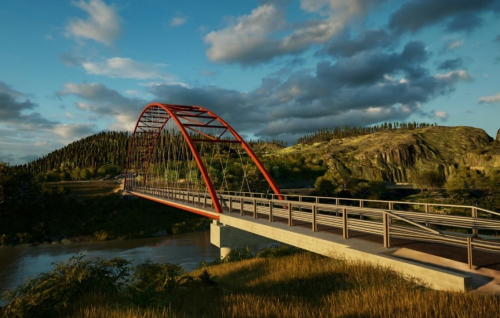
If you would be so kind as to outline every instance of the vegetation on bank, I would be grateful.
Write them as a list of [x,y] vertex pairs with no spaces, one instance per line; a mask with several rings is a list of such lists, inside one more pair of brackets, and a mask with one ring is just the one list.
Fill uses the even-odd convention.
[[18,172],[4,164],[0,164],[0,244],[35,243],[49,242],[84,235],[93,236],[100,240],[137,238],[150,236],[158,232],[169,233],[178,233],[208,228],[208,220],[204,218],[157,203],[132,197],[123,197],[117,194],[113,194],[97,196],[73,196],[62,183],[57,188],[53,187],[41,186],[30,173]]
[[4,294],[4,299],[9,302],[2,310],[0,317],[196,317],[458,317],[496,317],[500,315],[500,298],[471,292],[447,292],[431,290],[419,285],[417,281],[405,279],[389,269],[341,259],[323,257],[312,253],[292,251],[282,247],[278,249],[269,249],[255,257],[203,267],[190,273],[184,273],[179,266],[171,264],[156,264],[149,261],[134,267],[122,259],[102,260],[85,260],[78,256],[65,263],[57,263],[53,271],[33,278],[17,288]]

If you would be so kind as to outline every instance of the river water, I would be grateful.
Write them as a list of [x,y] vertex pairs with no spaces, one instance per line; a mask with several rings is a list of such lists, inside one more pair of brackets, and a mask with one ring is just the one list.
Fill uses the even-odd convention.
[[119,257],[131,261],[136,265],[149,259],[156,263],[171,263],[181,265],[187,272],[195,269],[196,265],[203,260],[210,261],[220,256],[219,249],[210,243],[210,231],[198,232],[181,234],[163,237],[118,241],[76,243],[66,244],[12,247],[8,246],[0,247],[0,296],[6,290],[22,284],[26,278],[45,272],[49,272],[53,269],[52,262],[64,262],[78,253],[84,254],[86,258],[96,258],[109,259]]

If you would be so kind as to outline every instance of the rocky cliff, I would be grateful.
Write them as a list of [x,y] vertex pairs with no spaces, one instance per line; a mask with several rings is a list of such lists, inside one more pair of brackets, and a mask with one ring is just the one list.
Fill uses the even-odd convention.
[[488,172],[495,168],[500,169],[500,141],[492,139],[484,130],[471,127],[443,127],[437,126],[406,131],[398,130],[333,140],[312,145],[304,145],[300,144],[281,150],[281,154],[295,152],[305,155],[318,152],[332,169],[343,170],[347,169],[355,177],[371,180],[384,180],[390,182],[410,182],[413,174],[419,170],[438,170],[447,180],[460,166],[468,166],[472,168]]

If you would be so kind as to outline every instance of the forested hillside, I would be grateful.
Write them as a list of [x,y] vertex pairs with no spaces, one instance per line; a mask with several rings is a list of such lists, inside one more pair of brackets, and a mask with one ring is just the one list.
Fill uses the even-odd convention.
[[125,165],[127,157],[127,153],[130,135],[130,132],[111,132],[102,132],[82,139],[74,142],[60,149],[54,151],[41,158],[22,166],[18,167],[22,170],[39,176],[44,181],[72,180],[89,179],[95,177],[99,174],[102,176],[115,174],[121,171]]

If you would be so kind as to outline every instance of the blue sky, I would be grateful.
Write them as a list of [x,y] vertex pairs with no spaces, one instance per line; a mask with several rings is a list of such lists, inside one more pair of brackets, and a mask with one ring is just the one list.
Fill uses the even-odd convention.
[[0,161],[21,164],[35,159],[78,139],[103,130],[132,130],[141,111],[150,101],[203,106],[217,113],[247,138],[278,138],[293,143],[298,137],[318,129],[347,125],[371,125],[386,121],[436,122],[440,125],[465,125],[481,128],[494,137],[500,125],[500,0],[330,0],[152,1],[87,0],[71,1],[3,0],[0,6]]

